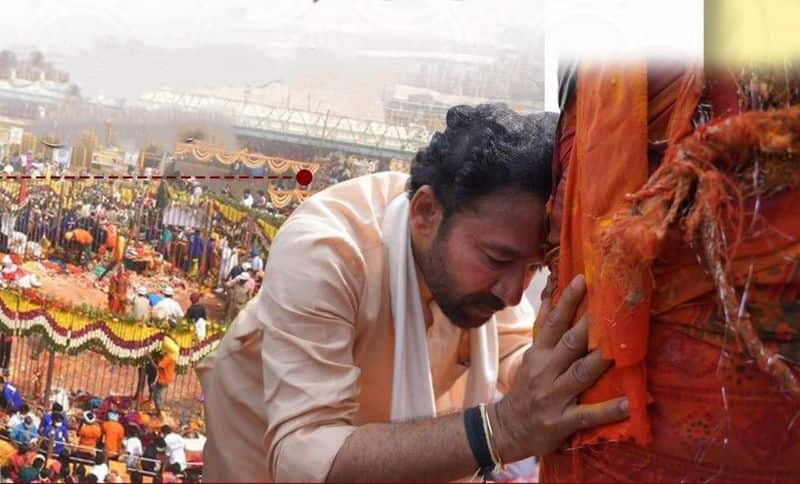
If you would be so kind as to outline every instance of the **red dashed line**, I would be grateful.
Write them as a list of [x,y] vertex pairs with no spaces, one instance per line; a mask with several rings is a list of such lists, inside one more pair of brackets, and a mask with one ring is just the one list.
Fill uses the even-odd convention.
[[42,180],[47,179],[54,180],[87,179],[132,180],[157,180],[161,179],[172,180],[188,180],[192,179],[199,180],[209,179],[214,180],[222,179],[231,180],[261,180],[265,179],[276,180],[280,179],[289,180],[295,180],[294,176],[272,176],[256,175],[246,176],[226,175],[222,176],[218,175],[210,175],[206,176],[200,175],[194,176],[180,175],[182,176],[170,175],[138,176],[124,175],[66,175],[62,176],[54,175],[49,176],[39,175],[35,176],[31,175],[0,175],[0,179],[9,180]]
[[273,175],[198,175],[194,176],[190,175],[153,175],[149,176],[139,175],[71,175],[57,176],[53,175],[49,176],[41,175],[16,175],[0,174],[0,180],[87,180],[135,180],[150,181],[163,179],[168,180],[220,180],[218,179],[245,181],[250,180],[292,180],[296,181],[298,185],[305,187],[309,186],[313,179],[311,172],[305,169],[299,171],[296,176],[286,175],[281,176]]

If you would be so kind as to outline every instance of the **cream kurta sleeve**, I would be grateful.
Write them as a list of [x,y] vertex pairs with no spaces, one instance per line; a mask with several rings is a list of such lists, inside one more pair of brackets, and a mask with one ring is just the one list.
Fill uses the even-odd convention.
[[339,233],[328,225],[306,218],[287,222],[272,248],[269,267],[270,283],[262,291],[260,304],[264,329],[261,351],[263,365],[264,399],[268,424],[265,438],[266,456],[272,479],[279,481],[324,481],[340,448],[354,429],[353,418],[358,408],[356,401],[360,371],[354,364],[353,347],[356,336],[355,319],[364,282],[364,262],[359,250],[345,232]]
[[499,354],[500,362],[498,370],[498,388],[502,393],[506,393],[514,380],[523,357],[524,353],[532,343],[532,330],[535,317],[535,312],[526,297],[522,298],[521,304],[497,313],[497,323]]

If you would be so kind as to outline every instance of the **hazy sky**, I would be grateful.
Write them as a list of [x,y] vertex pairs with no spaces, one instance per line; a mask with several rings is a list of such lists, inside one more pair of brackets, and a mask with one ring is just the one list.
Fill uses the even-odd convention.
[[[189,89],[202,85],[218,86],[257,84],[288,75],[297,86],[297,79],[310,80],[341,91],[335,80],[360,92],[366,92],[360,81],[377,92],[398,79],[394,73],[375,73],[372,65],[365,65],[366,74],[352,65],[342,70],[342,59],[297,54],[293,46],[330,48],[346,54],[358,49],[460,50],[462,54],[485,50],[509,40],[497,34],[514,29],[517,46],[531,46],[526,54],[546,58],[545,82],[553,95],[557,60],[565,53],[618,52],[642,46],[659,52],[702,53],[703,0],[446,0],[303,0],[6,0],[0,18],[0,47],[38,47],[61,69],[69,72],[86,93],[135,98],[140,91],[166,85]],[[350,33],[363,34],[363,41],[354,45]],[[533,41],[544,32],[545,47]],[[289,55],[288,63],[275,64],[275,59]],[[379,74],[386,76],[377,83],[367,78]]]
[[543,2],[539,0],[505,0],[498,2],[486,0],[319,0],[316,4],[309,0],[104,0],[21,0],[4,2],[0,25],[0,45],[33,45],[49,50],[89,49],[96,41],[110,38],[123,42],[132,39],[149,44],[176,47],[189,47],[216,41],[243,42],[267,46],[287,40],[298,40],[312,44],[326,41],[321,34],[327,30],[348,32],[408,35],[422,34],[479,44],[487,41],[499,31],[514,26],[539,28],[543,19]]

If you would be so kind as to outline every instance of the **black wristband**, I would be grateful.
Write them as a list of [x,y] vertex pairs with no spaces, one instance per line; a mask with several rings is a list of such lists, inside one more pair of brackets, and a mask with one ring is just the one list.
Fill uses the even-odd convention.
[[482,476],[488,476],[495,466],[487,442],[487,437],[485,433],[480,409],[477,407],[472,407],[465,410],[464,415],[464,421],[466,434],[474,457],[479,467]]

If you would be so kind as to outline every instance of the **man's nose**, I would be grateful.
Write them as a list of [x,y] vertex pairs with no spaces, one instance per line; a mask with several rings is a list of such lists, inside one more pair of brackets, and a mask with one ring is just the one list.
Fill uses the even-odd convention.
[[518,305],[521,301],[523,295],[527,285],[526,282],[527,279],[525,270],[515,270],[509,272],[499,279],[493,291],[494,295],[503,301],[506,307],[512,307]]

